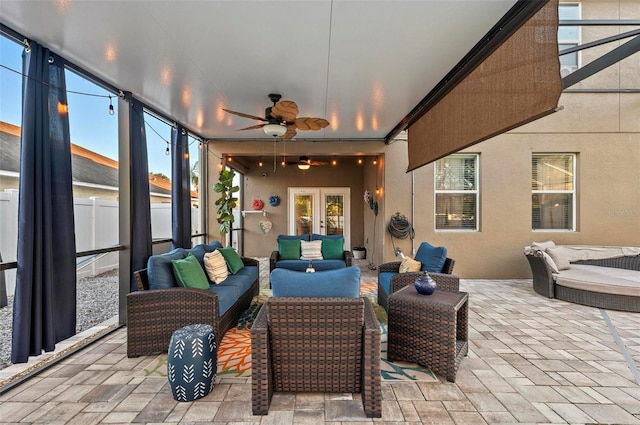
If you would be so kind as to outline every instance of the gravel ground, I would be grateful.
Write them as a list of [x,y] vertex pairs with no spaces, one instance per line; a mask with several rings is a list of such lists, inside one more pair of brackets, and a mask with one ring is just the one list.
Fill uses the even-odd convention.
[[[77,317],[76,332],[82,332],[118,314],[118,271],[114,270],[94,277],[79,279],[77,287]],[[0,370],[11,365],[11,337],[13,314],[13,296],[9,296],[7,307],[0,308]]]

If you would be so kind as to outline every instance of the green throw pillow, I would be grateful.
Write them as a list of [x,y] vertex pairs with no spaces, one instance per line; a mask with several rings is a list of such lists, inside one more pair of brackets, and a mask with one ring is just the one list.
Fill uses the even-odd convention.
[[344,243],[344,238],[337,238],[335,239],[322,239],[322,245],[321,249],[323,258],[326,259],[343,259]]
[[208,280],[204,272],[197,259],[193,254],[190,253],[186,258],[177,260],[172,260],[172,265],[176,279],[179,285],[183,287],[203,289],[209,289],[209,285]]
[[280,260],[299,260],[301,256],[301,239],[278,239],[278,248]]
[[235,250],[231,247],[226,247],[224,248],[217,248],[222,254],[228,266],[228,267],[232,274],[235,274],[245,266],[241,258]]

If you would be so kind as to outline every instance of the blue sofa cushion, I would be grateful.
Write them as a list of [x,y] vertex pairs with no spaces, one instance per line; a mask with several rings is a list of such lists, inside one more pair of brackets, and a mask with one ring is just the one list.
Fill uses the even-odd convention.
[[354,266],[339,269],[323,271],[314,273],[307,273],[278,268],[274,269],[271,273],[270,278],[273,295],[275,297],[327,297],[358,298],[360,295],[360,269]]
[[434,272],[438,273],[442,272],[447,256],[447,249],[444,247],[434,247],[426,242],[422,242],[415,256],[415,260],[420,261],[422,265],[421,268],[422,271]]
[[224,284],[234,275],[230,275],[222,284],[210,285],[209,290],[216,293],[218,296],[218,302],[219,316],[222,316],[240,297],[243,293],[240,289],[238,285],[228,284]]
[[383,288],[386,293],[386,294],[390,294],[390,282],[392,277],[398,274],[394,272],[381,272],[383,273],[379,273],[378,280],[379,287]]
[[209,244],[201,244],[197,245],[190,249],[190,251],[197,259],[203,269],[204,269],[204,254],[215,251],[218,248],[223,248],[219,241],[214,241]]
[[238,287],[240,291],[240,294],[244,294],[247,290],[248,291],[253,283],[258,277],[259,272],[258,267],[254,266],[244,266],[238,273],[234,275],[230,275],[222,282],[218,285],[234,285]]
[[312,261],[313,268],[317,271],[323,271],[336,269],[345,268],[346,264],[344,260],[330,259],[325,259],[318,261]]
[[178,286],[173,269],[172,260],[184,259],[188,252],[182,248],[177,248],[165,254],[151,256],[148,261],[147,266],[147,271],[149,283],[149,289],[164,289]]
[[309,264],[309,261],[301,260],[280,260],[276,262],[275,268],[281,268],[291,270],[304,272],[307,268]]

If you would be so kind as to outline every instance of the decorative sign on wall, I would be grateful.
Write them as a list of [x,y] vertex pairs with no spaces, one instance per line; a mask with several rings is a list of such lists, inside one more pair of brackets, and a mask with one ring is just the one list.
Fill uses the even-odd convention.
[[259,228],[262,234],[266,234],[271,230],[272,226],[272,222],[268,220],[262,220],[260,221],[259,222]]

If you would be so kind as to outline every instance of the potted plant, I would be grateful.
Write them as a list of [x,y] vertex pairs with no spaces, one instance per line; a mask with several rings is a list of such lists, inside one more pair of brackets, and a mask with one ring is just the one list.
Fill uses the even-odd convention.
[[214,186],[214,192],[219,193],[220,197],[215,201],[215,205],[217,208],[217,213],[216,218],[219,224],[221,239],[224,239],[225,235],[231,232],[232,224],[234,221],[233,210],[237,205],[238,198],[233,195],[240,190],[239,186],[234,186],[233,181],[236,173],[231,169],[224,169],[220,171],[219,180]]

